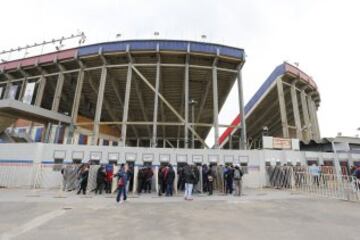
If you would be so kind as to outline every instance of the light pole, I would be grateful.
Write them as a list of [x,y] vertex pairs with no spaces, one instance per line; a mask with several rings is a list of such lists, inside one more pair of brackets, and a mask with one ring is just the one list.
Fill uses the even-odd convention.
[[[191,99],[189,103],[190,107],[191,105],[192,117],[192,128],[195,129],[194,123],[195,119],[195,105],[199,102],[195,101],[197,100]],[[195,136],[193,132],[192,134],[192,149],[196,148],[195,147]]]

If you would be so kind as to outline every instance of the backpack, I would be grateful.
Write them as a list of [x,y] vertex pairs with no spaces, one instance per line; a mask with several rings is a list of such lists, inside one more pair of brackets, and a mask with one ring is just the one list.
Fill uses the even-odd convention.
[[241,180],[242,175],[243,175],[240,169],[235,169],[234,175],[234,179],[237,180]]
[[118,181],[118,187],[124,187],[125,185],[125,177],[123,176],[121,176]]

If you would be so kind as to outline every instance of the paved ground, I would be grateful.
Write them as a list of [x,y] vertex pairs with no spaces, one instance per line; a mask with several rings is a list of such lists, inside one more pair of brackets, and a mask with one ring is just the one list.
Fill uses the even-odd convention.
[[360,239],[360,207],[359,203],[353,203],[336,200],[313,199],[297,194],[286,192],[267,190],[247,190],[246,195],[240,198],[229,196],[198,196],[191,202],[183,200],[181,196],[170,198],[159,198],[154,195],[148,195],[130,198],[128,202],[122,205],[116,204],[114,197],[95,196],[89,197],[77,196],[72,193],[60,194],[55,191],[40,191],[0,189],[0,239],[59,239],[63,240],[80,239],[190,239],[255,239],[277,240],[284,239],[318,239],[335,240]]

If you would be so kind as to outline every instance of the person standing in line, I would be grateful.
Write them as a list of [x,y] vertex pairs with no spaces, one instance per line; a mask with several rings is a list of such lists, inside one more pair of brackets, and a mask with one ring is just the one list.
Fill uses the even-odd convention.
[[151,193],[152,186],[152,182],[153,172],[151,168],[152,167],[147,167],[145,173],[145,193],[148,192],[146,193]]
[[235,192],[235,196],[239,196],[241,195],[242,185],[242,181],[243,173],[239,165],[238,164],[235,166],[234,173],[234,178]]
[[309,167],[309,171],[313,178],[313,184],[316,184],[319,188],[319,184],[320,168],[315,164],[311,164],[313,165]]
[[62,191],[66,191],[68,188],[68,175],[66,169],[67,171],[67,167],[66,165],[62,167],[61,171],[62,177],[63,175],[62,187]]
[[162,194],[166,194],[167,184],[167,179],[169,171],[169,167],[168,165],[164,167],[163,166],[162,173],[162,182],[163,186],[162,187]]
[[163,186],[164,182],[162,170],[163,170],[164,166],[160,166],[160,167],[158,171],[158,196],[162,196],[163,190]]
[[88,164],[84,164],[81,170],[80,175],[80,188],[77,193],[78,194],[80,194],[82,190],[84,196],[86,193],[87,184],[88,180],[89,172],[89,168]]
[[198,189],[197,186],[200,180],[200,172],[198,168],[198,166],[194,165],[192,165],[192,170],[194,175],[193,190],[194,194],[195,192],[197,193],[201,193],[201,189]]
[[207,173],[207,178],[208,182],[207,189],[208,187],[209,196],[213,194],[213,184],[215,176],[215,175],[212,169],[212,166],[210,166]]
[[202,167],[202,174],[203,190],[202,188],[203,192],[208,192],[208,175],[209,169],[207,165],[205,163]]
[[353,176],[355,181],[355,185],[358,191],[360,190],[360,166],[357,166],[353,172],[352,175]]
[[96,193],[97,195],[98,191],[101,196],[103,190],[105,186],[106,176],[106,172],[103,165],[100,165],[100,166],[97,172],[97,176],[96,181],[97,185],[95,191],[95,195]]
[[105,168],[106,170],[106,175],[105,188],[105,192],[109,194],[110,192],[111,194],[112,189],[113,173],[113,165],[111,164],[107,164]]
[[166,196],[172,196],[173,194],[173,188],[175,177],[175,172],[172,166],[171,165],[170,163],[168,167],[169,168],[166,181]]
[[[117,202],[121,204],[121,203],[125,202],[127,198],[127,194],[126,189],[128,179],[127,172],[127,165],[123,164],[121,164],[121,167],[118,173],[117,172],[118,182],[118,193],[116,199]],[[121,196],[123,196],[122,200],[121,197]]]
[[186,163],[186,164],[183,171],[185,184],[185,190],[184,199],[187,200],[193,200],[192,195],[193,185],[195,180],[195,176],[191,166]]
[[133,191],[134,181],[134,167],[130,165],[130,167],[127,163],[127,180],[128,178],[127,187],[127,192],[129,192]]
[[233,176],[234,176],[232,167],[230,166],[226,166],[224,174],[224,177],[226,189],[225,194],[229,193],[232,194],[233,190]]

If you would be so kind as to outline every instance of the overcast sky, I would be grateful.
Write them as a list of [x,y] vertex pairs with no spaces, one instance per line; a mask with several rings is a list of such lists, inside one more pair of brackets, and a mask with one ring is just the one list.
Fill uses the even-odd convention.
[[[178,1],[162,0],[131,0],[127,1],[113,0],[88,0],[84,1],[68,0],[12,0],[1,2],[1,19],[0,50],[7,49],[72,34],[79,30],[84,31],[87,36],[87,43],[114,40],[117,33],[122,33],[122,39],[137,38],[152,38],[155,31],[159,32],[161,38],[199,40],[202,34],[208,35],[206,41],[225,44],[246,49],[247,59],[243,71],[245,103],[250,98],[277,65],[281,64],[284,60],[300,63],[300,68],[313,77],[318,85],[321,96],[321,101],[318,115],[322,137],[336,136],[337,132],[353,136],[358,133],[356,129],[360,126],[360,113],[359,102],[360,85],[358,69],[360,69],[360,1],[353,0],[303,0],[299,1],[281,0],[205,0],[182,0]],[[233,89],[220,116],[220,123],[230,123],[238,112],[236,91]]]

